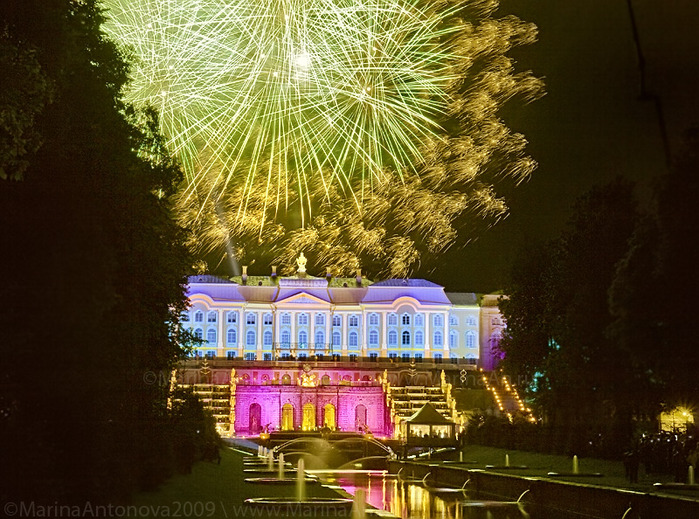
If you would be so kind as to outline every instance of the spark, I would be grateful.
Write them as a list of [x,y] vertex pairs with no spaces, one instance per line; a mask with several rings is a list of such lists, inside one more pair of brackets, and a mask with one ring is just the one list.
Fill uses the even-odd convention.
[[536,28],[513,17],[494,19],[495,0],[107,0],[107,33],[130,50],[134,63],[128,97],[135,104],[153,105],[160,110],[162,130],[184,167],[187,181],[179,201],[180,217],[197,231],[198,243],[203,250],[221,249],[231,238],[238,245],[237,256],[242,261],[264,249],[279,263],[293,265],[293,257],[302,249],[313,256],[317,266],[347,272],[371,263],[376,275],[405,275],[418,266],[424,255],[439,255],[458,239],[457,221],[472,218],[495,221],[506,214],[506,204],[493,187],[498,179],[525,180],[537,164],[524,153],[525,138],[512,132],[499,120],[498,109],[515,95],[528,101],[542,94],[541,82],[527,73],[517,73],[505,53],[513,46],[533,42]]

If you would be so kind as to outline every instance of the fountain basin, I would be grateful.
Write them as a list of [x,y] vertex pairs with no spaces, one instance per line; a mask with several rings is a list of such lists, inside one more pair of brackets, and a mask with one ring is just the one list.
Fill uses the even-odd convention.
[[507,470],[514,470],[512,469],[520,470],[524,470],[529,469],[529,467],[525,465],[486,465],[485,467],[486,469]]
[[[291,478],[256,477],[252,478],[246,478],[244,481],[247,483],[255,483],[273,485],[294,485],[298,484],[298,478]],[[307,484],[314,484],[318,483],[318,478],[304,478],[304,482]]]
[[603,477],[603,473],[587,473],[565,472],[549,472],[547,475],[550,477]]
[[[248,473],[263,474],[277,474],[279,469],[275,468],[271,469],[267,468],[246,468],[241,472],[248,474]],[[298,472],[296,468],[292,467],[292,468],[285,469],[285,472],[294,473]]]
[[262,509],[294,511],[305,510],[325,510],[329,511],[334,510],[351,510],[353,503],[352,499],[340,498],[308,498],[300,500],[294,498],[272,497],[266,497],[262,498],[249,498],[244,501],[246,505]]
[[695,491],[699,490],[699,484],[691,484],[675,482],[669,483],[655,483],[653,486],[656,488],[662,489],[683,490],[691,490]]

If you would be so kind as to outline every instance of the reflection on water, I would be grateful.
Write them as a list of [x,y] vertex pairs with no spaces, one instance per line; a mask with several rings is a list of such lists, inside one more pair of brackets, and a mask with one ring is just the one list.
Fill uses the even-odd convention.
[[359,488],[364,490],[367,503],[375,508],[386,511],[403,519],[468,519],[472,518],[517,519],[529,517],[522,508],[513,503],[491,503],[467,500],[465,495],[459,492],[431,492],[418,483],[401,481],[385,472],[369,472],[365,471],[349,472],[328,472],[318,474],[324,483],[337,486],[354,496]]

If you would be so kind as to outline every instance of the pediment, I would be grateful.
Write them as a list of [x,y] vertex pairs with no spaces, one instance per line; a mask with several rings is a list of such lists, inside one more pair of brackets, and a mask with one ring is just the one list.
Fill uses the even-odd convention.
[[329,302],[311,294],[304,292],[299,293],[278,301],[278,304],[320,304],[329,305]]

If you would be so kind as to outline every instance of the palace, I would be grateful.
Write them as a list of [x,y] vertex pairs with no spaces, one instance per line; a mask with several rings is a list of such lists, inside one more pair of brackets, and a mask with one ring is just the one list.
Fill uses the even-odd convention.
[[269,276],[248,276],[244,266],[242,276],[230,279],[208,275],[190,276],[188,290],[191,306],[181,320],[202,343],[194,353],[194,358],[184,363],[178,375],[178,385],[193,387],[214,411],[221,433],[232,435],[253,435],[272,430],[316,430],[324,427],[333,430],[370,432],[384,436],[398,436],[401,422],[426,402],[432,403],[445,417],[457,420],[451,387],[444,373],[464,373],[480,369],[491,370],[498,361],[492,347],[500,340],[505,325],[497,307],[498,296],[445,292],[444,287],[423,279],[391,279],[372,283],[358,272],[355,278],[313,277],[305,272],[305,258],[300,255],[296,276],[277,276],[275,267]]

